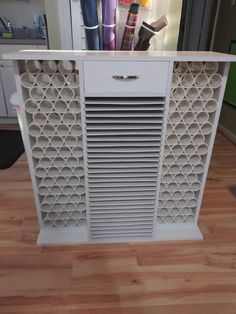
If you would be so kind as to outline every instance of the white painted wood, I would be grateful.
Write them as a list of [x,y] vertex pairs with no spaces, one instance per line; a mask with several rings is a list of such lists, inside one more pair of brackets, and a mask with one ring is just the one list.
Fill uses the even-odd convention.
[[1,72],[0,74],[0,115],[1,119],[3,117],[7,117],[7,113],[4,94],[3,92],[2,81]]
[[[96,97],[101,96],[118,96],[122,95],[131,96],[165,96],[167,84],[169,63],[165,62],[121,62],[92,62],[84,62],[85,82],[85,92],[86,96],[92,96]],[[134,79],[118,79],[114,76],[132,76],[137,77]]]

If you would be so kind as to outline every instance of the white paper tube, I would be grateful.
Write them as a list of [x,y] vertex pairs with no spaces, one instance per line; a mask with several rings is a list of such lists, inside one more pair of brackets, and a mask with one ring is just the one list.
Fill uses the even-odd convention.
[[204,70],[207,75],[211,75],[217,72],[218,70],[218,63],[214,62],[206,62],[204,68]]
[[181,123],[180,123],[175,126],[175,130],[176,134],[181,135],[186,133],[186,129],[187,129],[185,124]]
[[63,169],[62,167],[61,173],[62,175],[68,177],[72,175],[73,174],[73,170],[72,169],[68,167],[64,167]]
[[58,71],[61,73],[65,75],[70,74],[72,72],[73,72],[75,64],[74,65],[74,61],[64,60],[62,60],[58,62]]
[[165,206],[169,209],[175,208],[175,201],[171,200],[167,200],[165,204]]
[[85,187],[81,185],[78,186],[74,188],[76,189],[74,189],[76,193],[79,193],[77,194],[81,195],[85,194]]
[[183,193],[183,198],[187,200],[194,198],[194,193],[191,191],[187,191]]
[[55,185],[51,187],[50,192],[52,195],[59,195],[61,192],[61,188],[58,186]]
[[79,219],[83,216],[82,215],[80,211],[73,211],[71,215],[72,218],[75,219]]
[[47,157],[44,157],[40,159],[40,165],[43,167],[47,168],[51,166],[52,164],[52,160],[51,159]]
[[54,220],[58,218],[58,214],[55,212],[51,212],[49,213],[48,213],[47,217],[49,218],[47,219]]
[[26,71],[30,73],[36,74],[40,72],[41,70],[41,65],[40,61],[34,60],[30,60],[26,61]]
[[169,212],[170,211],[166,208],[162,208],[159,210],[159,214],[162,216],[166,216]]
[[186,96],[189,101],[192,101],[198,98],[199,96],[199,92],[197,88],[195,87],[191,87],[189,88],[188,88],[186,92]]
[[181,155],[183,152],[183,147],[180,145],[175,145],[174,147],[173,145],[172,152],[173,154],[177,156]]
[[68,87],[63,87],[60,91],[60,95],[63,100],[66,101],[70,101],[74,99],[75,95],[75,93],[73,89]]
[[[70,198],[71,202],[74,203],[79,203],[81,199],[80,195],[74,194],[72,194]],[[78,209],[80,210],[79,207]]]
[[208,100],[212,98],[214,94],[213,89],[209,87],[206,87],[200,90],[200,95],[201,99],[205,100],[204,101]]
[[178,103],[178,110],[182,112],[184,112],[188,111],[191,105],[191,103],[187,100],[184,99],[182,100]]
[[76,120],[76,116],[74,114],[70,113],[65,113],[62,118],[63,122],[68,125],[70,125],[74,124]]
[[181,83],[182,87],[187,88],[191,87],[192,86],[194,82],[194,78],[193,75],[189,74],[186,74],[182,76]]
[[30,97],[34,100],[38,101],[42,100],[44,96],[44,92],[42,88],[38,87],[32,87],[29,91]]
[[54,222],[52,220],[46,219],[43,221],[44,227],[48,228],[52,228],[54,226]]
[[184,123],[189,124],[191,124],[194,120],[195,117],[193,113],[191,112],[186,112],[183,117],[183,119]]
[[166,155],[165,158],[165,163],[168,165],[173,164],[175,161],[175,157],[171,155]]
[[55,128],[51,125],[47,124],[48,125],[44,125],[42,129],[43,130],[43,134],[47,136],[53,136],[55,132]]
[[61,187],[65,186],[67,183],[67,182],[66,178],[62,176],[59,176],[57,177],[55,182],[57,183],[55,184]]
[[51,102],[50,102],[46,100],[42,100],[39,105],[40,111],[43,113],[47,113],[51,112],[53,108]]
[[60,172],[58,168],[56,167],[52,167],[48,169],[48,175],[51,177],[57,177],[58,176]]
[[173,181],[173,179],[172,175],[168,174],[166,174],[162,176],[162,182],[167,183],[169,183]]
[[209,113],[215,112],[217,108],[218,104],[216,100],[214,99],[210,99],[212,100],[208,100],[205,104],[205,110]]
[[185,91],[182,87],[178,87],[172,90],[172,98],[177,101],[178,101],[184,98],[185,96]]
[[169,169],[171,169],[169,171],[171,172],[169,173],[173,175],[174,173],[174,175],[179,173],[180,171],[180,167],[178,165],[174,164],[175,165],[171,165]]
[[69,148],[68,147],[64,147],[64,146],[60,148],[59,151],[59,155],[64,158],[65,157],[69,157],[71,154],[71,152]]
[[165,144],[164,151],[164,155],[168,155],[170,152],[171,151],[170,146],[166,145]]
[[205,87],[208,83],[208,76],[205,74],[200,74],[196,76],[195,81],[195,85],[197,88],[201,88]]
[[195,173],[199,175],[200,174],[204,173],[204,164],[203,163],[200,163],[196,164],[193,168]]
[[171,112],[170,119],[171,123],[175,124],[180,122],[181,118],[181,114],[177,112],[173,112],[172,114]]
[[55,111],[59,113],[63,113],[67,110],[67,106],[66,102],[65,102],[61,100],[57,100],[54,104]]
[[184,208],[187,204],[186,200],[182,199],[180,199],[179,201],[178,199],[176,206],[179,208]]
[[193,138],[192,140],[193,144],[197,146],[203,144],[205,140],[205,136],[204,136],[201,134],[196,134]]
[[182,195],[180,191],[175,191],[172,196],[174,200],[180,200],[182,197]]
[[57,154],[57,149],[53,147],[47,147],[45,151],[46,156],[50,157],[51,158],[56,156]]
[[184,182],[180,184],[179,187],[180,191],[185,192],[189,190],[190,188],[188,183]]
[[187,176],[186,178],[187,182],[192,183],[197,181],[198,179],[197,175],[192,173],[188,175]]
[[46,203],[42,203],[40,207],[41,207],[41,212],[45,213],[50,212],[51,208],[50,204]]
[[37,146],[34,146],[32,150],[32,156],[36,158],[42,158],[44,155],[44,151],[41,147]]
[[61,122],[61,116],[57,113],[53,112],[49,114],[48,119],[50,124],[53,125],[59,125]]
[[188,206],[192,208],[197,206],[197,201],[194,197],[192,200],[191,198],[188,202]]
[[189,159],[190,164],[196,164],[200,162],[201,161],[201,157],[199,155],[195,154],[194,154],[190,156]]
[[45,114],[41,113],[36,113],[33,115],[33,119],[35,123],[35,124],[40,125],[44,125],[47,121],[47,116]]
[[35,82],[35,78],[33,74],[29,73],[23,73],[23,75],[22,73],[20,77],[21,83],[21,85],[26,88],[32,88],[34,86]]
[[180,155],[177,157],[177,160],[178,164],[182,165],[186,163],[188,159],[186,155],[184,154]]
[[61,195],[59,195],[58,198],[57,197],[59,203],[68,203],[69,200],[67,195],[63,194]]
[[[177,189],[178,191],[178,187],[176,183],[171,182],[171,183],[168,184],[167,189],[168,191],[172,193],[176,191]],[[173,181],[173,176],[172,179]]]
[[181,136],[180,139],[180,143],[183,145],[187,145],[191,143],[191,139],[190,135],[186,134],[185,134]]
[[64,166],[65,164],[65,159],[61,157],[56,157],[54,160],[54,164],[55,166],[60,168]]
[[200,182],[198,181],[194,182],[191,184],[191,190],[194,192],[198,192],[200,190],[201,186]]
[[185,164],[184,166],[183,164],[182,170],[183,174],[185,174],[186,175],[191,173],[192,172],[192,168],[190,164]]
[[67,222],[66,221],[68,227],[72,227],[76,226],[76,221],[73,219],[68,219]]
[[41,128],[37,125],[33,124],[32,123],[29,127],[28,131],[31,136],[35,137],[39,136],[41,132]]
[[188,126],[188,130],[189,134],[194,135],[198,134],[199,132],[199,125],[197,123],[193,123]]
[[174,179],[177,184],[180,184],[184,182],[185,180],[185,178],[183,174],[178,174],[176,175],[175,175]]
[[26,112],[30,113],[32,114],[37,112],[38,110],[38,106],[37,102],[34,101],[30,99],[28,99],[25,103],[25,108]]
[[180,210],[178,208],[175,208],[171,209],[170,213],[173,217],[174,216],[173,218],[176,216],[180,214]]
[[66,82],[69,87],[72,88],[78,88],[80,85],[79,79],[79,75],[75,73],[72,73],[68,75],[67,78]]
[[190,144],[186,146],[185,149],[185,153],[189,155],[192,155],[195,151],[195,146],[191,144]]
[[178,74],[174,73],[172,77],[172,88],[175,88],[179,85],[180,81],[180,76]]
[[[79,166],[75,168],[74,173],[76,175],[80,177],[81,178],[83,175],[84,177],[85,172],[83,167],[81,166]],[[80,178],[81,181],[82,183],[82,180]]]
[[192,213],[192,211],[189,207],[185,207],[181,209],[181,213],[185,216],[186,215],[188,215]]
[[212,124],[209,122],[206,123],[201,126],[201,130],[204,135],[208,135],[211,134],[212,130]]
[[209,117],[208,113],[206,112],[200,112],[196,115],[196,119],[198,123],[202,124],[208,121]]
[[221,75],[222,74],[216,73],[212,75],[209,79],[209,86],[214,89],[218,88],[222,85],[222,81],[223,79]]
[[179,215],[174,218],[175,223],[184,223],[184,219],[183,216]]
[[57,147],[59,147],[63,145],[63,141],[61,137],[59,136],[54,136],[51,138],[51,142],[52,146]]
[[59,228],[63,228],[65,225],[65,224],[64,220],[60,219],[59,219],[55,221],[55,227]]
[[173,222],[173,218],[170,216],[166,216],[163,221],[164,221],[165,224],[171,224]]
[[37,145],[41,147],[47,147],[49,143],[49,139],[47,137],[43,136],[39,136],[36,140]]
[[73,194],[74,190],[72,186],[68,185],[67,185],[63,187],[63,192],[68,195]]
[[69,133],[69,128],[65,125],[59,125],[57,128],[57,134],[60,136],[67,136]]
[[48,100],[50,101],[54,101],[58,99],[59,95],[58,89],[57,89],[53,87],[48,87],[45,91],[45,95]]
[[192,110],[195,112],[201,112],[204,106],[204,104],[202,100],[195,100],[194,102],[193,100],[192,106]]
[[36,78],[36,84],[42,88],[45,88],[49,86],[50,84],[50,78],[48,74],[44,73],[41,73],[37,75]]
[[73,125],[75,126],[72,126],[71,130],[71,134],[74,136],[81,136],[82,134],[82,130],[81,126],[77,125]]
[[67,165],[71,167],[76,167],[76,166],[78,163],[78,159],[74,157],[69,157],[67,160]]
[[171,124],[169,123],[167,123],[166,134],[169,135],[173,133],[173,128]]
[[43,177],[42,184],[48,187],[50,187],[54,185],[54,179],[50,177],[45,177],[44,179]]
[[49,194],[49,190],[48,187],[42,185],[38,187],[38,194],[42,196],[45,196]]
[[199,74],[204,70],[204,66],[202,62],[191,62],[189,68],[190,73],[195,74],[193,75],[197,75]]
[[64,211],[60,213],[59,218],[63,220],[66,220],[70,218],[70,214],[68,212]]
[[61,88],[65,86],[66,81],[65,76],[59,73],[56,73],[52,75],[51,80],[52,85],[56,88]]
[[[162,184],[161,182],[159,191],[162,192],[166,191],[167,188],[165,184],[163,182]],[[163,169],[164,164],[162,167],[162,175],[163,175],[168,173],[168,169],[167,167],[167,171],[164,172]]]
[[36,167],[35,169],[35,173],[36,177],[41,178],[45,177],[47,174],[46,170],[42,167]]
[[207,154],[208,152],[208,145],[206,144],[201,144],[198,148],[198,153],[202,156]]
[[82,202],[78,204],[78,210],[83,213],[84,212],[86,211],[86,204],[83,202]]
[[189,66],[188,62],[176,62],[174,66],[174,72],[180,75],[181,75],[185,74],[188,70]]
[[175,145],[178,141],[178,137],[174,134],[172,134],[168,136],[167,139],[168,144],[173,145]]
[[[65,210],[69,212],[76,210],[75,209],[75,208],[74,204],[70,202],[70,203],[65,204]],[[71,196],[68,197],[71,198]]]
[[45,198],[46,202],[48,202],[50,204],[54,204],[56,200],[56,197],[53,195],[47,195]]
[[194,223],[195,221],[194,215],[189,215],[185,217],[185,221],[189,223]]
[[54,74],[57,70],[57,65],[56,61],[50,60],[43,60],[42,62],[42,66],[43,72],[44,72],[51,75],[52,74]]
[[68,178],[68,184],[72,186],[78,185],[80,182],[80,181],[79,177],[75,176],[70,176],[72,177]]
[[78,147],[74,147],[72,152],[73,156],[78,157],[78,158],[83,156],[83,150],[82,146],[76,146]]
[[74,100],[70,102],[69,105],[69,110],[73,113],[80,113],[80,105],[79,101],[75,100]]
[[77,138],[74,136],[67,136],[65,139],[65,144],[69,147],[74,147],[77,143]]

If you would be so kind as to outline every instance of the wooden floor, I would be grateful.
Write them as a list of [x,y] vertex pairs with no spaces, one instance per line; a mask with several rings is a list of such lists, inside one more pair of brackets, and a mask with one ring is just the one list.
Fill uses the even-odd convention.
[[236,314],[236,199],[228,192],[227,187],[232,184],[236,184],[236,149],[234,145],[218,134],[206,188],[200,220],[200,226],[205,238],[203,241],[169,242],[164,243],[89,245],[39,248],[35,244],[38,231],[30,180],[24,156],[10,169],[0,171],[0,313],[49,314],[102,314],[106,313],[113,314],[121,313],[138,314],[230,314]]

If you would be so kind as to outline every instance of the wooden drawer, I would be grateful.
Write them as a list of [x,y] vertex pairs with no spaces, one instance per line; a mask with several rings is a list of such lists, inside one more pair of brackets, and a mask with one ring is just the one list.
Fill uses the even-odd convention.
[[85,61],[84,67],[85,96],[161,96],[165,96],[167,87],[168,77],[169,62],[138,62],[130,61],[132,62],[94,61]]

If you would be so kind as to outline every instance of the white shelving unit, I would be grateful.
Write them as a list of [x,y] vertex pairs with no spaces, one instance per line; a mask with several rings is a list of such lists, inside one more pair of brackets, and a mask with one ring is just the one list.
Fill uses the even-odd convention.
[[236,61],[234,56],[215,53],[177,52],[160,53],[156,52],[99,52],[58,51],[32,52],[22,52],[6,55],[6,58],[15,60],[16,82],[21,105],[18,111],[18,115],[30,168],[40,228],[38,244],[85,243],[135,241],[154,241],[184,239],[203,239],[197,223],[222,102],[230,62]]

